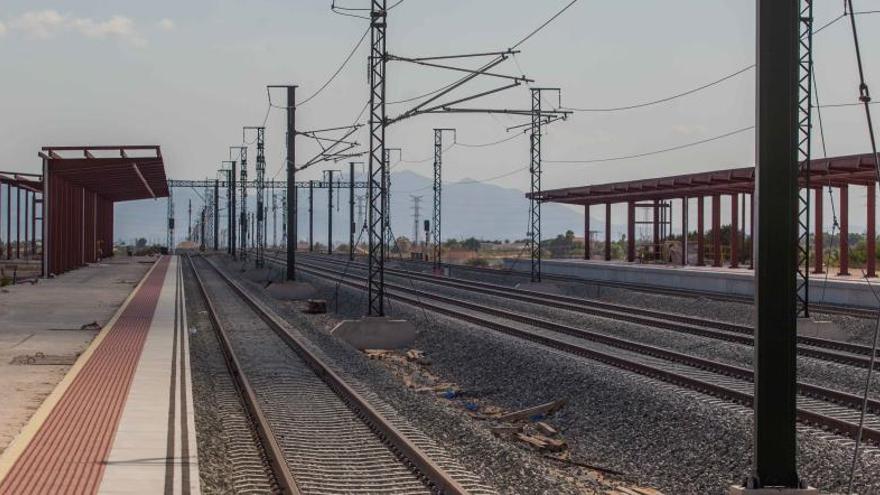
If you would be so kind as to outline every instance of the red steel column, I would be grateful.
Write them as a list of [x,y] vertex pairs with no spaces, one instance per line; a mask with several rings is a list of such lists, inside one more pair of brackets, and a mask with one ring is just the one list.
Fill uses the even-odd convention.
[[659,246],[660,244],[660,215],[659,200],[655,199],[653,202],[653,213],[652,217],[653,225],[653,237],[652,242],[653,246],[651,251],[653,256],[652,256],[655,261],[661,259]]
[[611,258],[611,203],[606,203],[605,218],[605,260],[610,262]]
[[631,262],[635,261],[635,209],[634,204],[631,200],[628,204],[627,227],[627,261]]
[[839,275],[849,275],[848,268],[848,185],[840,186],[840,207],[840,236]]
[[27,258],[29,254],[28,251],[28,246],[30,217],[31,213],[29,206],[29,200],[30,192],[26,190],[25,193],[25,204],[24,227],[24,238],[25,242],[24,249],[24,256]]
[[697,264],[699,266],[704,266],[705,264],[704,254],[705,250],[704,227],[704,205],[705,201],[703,196],[697,196],[697,203]]
[[730,247],[730,268],[737,268],[739,265],[739,251],[738,247],[739,235],[739,220],[738,193],[731,194],[731,208]]
[[21,198],[22,188],[16,188],[16,213],[15,217],[16,221],[16,238],[15,255],[16,259],[21,259],[21,253],[20,249],[21,243]]
[[12,257],[11,228],[11,208],[12,186],[7,184],[7,223],[6,227],[7,259],[11,259]]
[[720,195],[715,193],[712,197],[712,219],[713,241],[713,267],[722,267],[721,241],[720,200]]
[[688,263],[688,198],[683,196],[682,201],[682,265],[686,266]]
[[823,205],[822,188],[820,187],[815,189],[814,222],[815,222],[814,231],[814,274],[823,274],[823,253],[824,249],[823,230]]
[[588,202],[584,207],[585,208],[584,229],[584,259],[589,260],[591,256],[590,235],[590,206]]
[[867,249],[866,258],[866,266],[867,270],[866,277],[876,277],[876,184],[872,182],[867,187],[867,220],[866,245]]

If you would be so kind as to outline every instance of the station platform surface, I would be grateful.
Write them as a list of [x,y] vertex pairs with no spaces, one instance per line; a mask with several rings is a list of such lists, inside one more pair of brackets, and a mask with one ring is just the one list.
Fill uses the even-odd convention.
[[[673,289],[680,289],[718,294],[730,294],[740,296],[754,296],[754,271],[746,266],[740,268],[642,263],[632,263],[617,261],[572,259],[543,259],[541,273],[582,278],[591,281],[632,284]],[[880,302],[880,278],[864,278],[860,268],[850,268],[848,277],[837,275],[837,271],[833,266],[827,274],[810,274],[810,297],[813,302],[868,308],[876,308]],[[505,259],[505,267],[528,271],[530,266],[529,259]]]
[[155,263],[45,401],[0,458],[0,494],[157,494],[196,494],[200,492],[191,389],[188,338],[180,266],[177,257],[165,256]]

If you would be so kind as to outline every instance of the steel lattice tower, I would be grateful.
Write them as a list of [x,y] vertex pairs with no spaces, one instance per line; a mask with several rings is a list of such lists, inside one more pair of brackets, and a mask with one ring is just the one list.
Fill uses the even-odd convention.
[[542,141],[542,121],[541,88],[531,88],[531,107],[532,111],[531,118],[530,147],[530,170],[531,182],[530,186],[529,235],[531,255],[531,282],[541,282],[541,202],[537,196],[541,191],[541,167],[542,155],[541,151]]
[[255,266],[259,267],[263,267],[265,262],[264,255],[266,243],[266,211],[264,199],[265,193],[265,157],[264,150],[265,128],[261,126],[255,128],[257,134],[256,141],[257,154],[256,159],[256,211],[254,217],[254,232],[253,243],[255,250]]
[[433,176],[433,204],[431,234],[433,246],[433,260],[435,269],[439,269],[442,265],[442,225],[441,221],[442,217],[442,154],[443,150],[442,139],[442,135],[443,131],[450,131],[455,132],[455,129],[434,129],[434,153]]
[[240,221],[240,247],[239,245],[240,256],[243,260],[248,258],[248,230],[247,185],[247,160],[248,148],[244,146],[237,148],[240,150],[240,157],[239,161],[240,165]]
[[169,253],[173,253],[174,249],[175,227],[174,210],[173,189],[169,187],[169,193],[167,201],[167,244]]
[[[800,16],[798,96],[798,149],[799,153],[798,166],[802,168],[805,180],[804,186],[799,189],[798,200],[797,284],[797,312],[799,317],[809,317],[810,232],[811,186],[810,173],[812,112],[812,71],[813,65],[812,48],[813,26],[813,11],[812,0],[800,0]],[[816,199],[821,202],[821,195]],[[821,252],[814,255],[821,256]]]
[[385,152],[386,108],[385,102],[386,92],[386,35],[387,23],[386,0],[371,0],[371,50],[369,60],[369,84],[370,88],[369,107],[369,150],[368,173],[368,221],[369,225],[368,244],[368,316],[384,316],[384,266],[385,248],[383,239],[386,228],[386,218],[384,210],[385,200],[384,178],[386,173]]

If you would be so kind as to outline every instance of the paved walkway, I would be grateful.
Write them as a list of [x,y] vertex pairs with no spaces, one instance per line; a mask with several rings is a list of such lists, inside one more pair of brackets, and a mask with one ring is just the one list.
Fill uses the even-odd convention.
[[180,267],[177,258],[165,256],[155,265],[112,320],[98,336],[0,459],[0,494],[93,494],[97,493],[190,494],[199,492],[199,485],[188,354],[188,341]]

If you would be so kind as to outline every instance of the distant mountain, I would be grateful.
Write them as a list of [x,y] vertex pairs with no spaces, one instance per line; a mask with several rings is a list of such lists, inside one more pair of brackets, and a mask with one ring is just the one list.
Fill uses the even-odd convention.
[[[528,204],[523,191],[487,183],[465,181],[443,184],[442,235],[444,239],[475,237],[488,240],[521,239],[526,237],[528,218]],[[423,240],[423,221],[431,217],[433,196],[431,178],[407,171],[392,174],[391,183],[392,230],[396,236],[413,237],[413,202],[410,196],[421,196],[419,236]],[[116,207],[115,238],[130,241],[137,237],[145,237],[152,242],[164,243],[166,236],[166,199],[120,203]],[[550,238],[571,229],[580,237],[583,229],[583,212],[559,204],[546,204],[542,206],[543,237]],[[175,189],[174,193],[177,241],[185,240],[188,221],[188,201],[192,199],[194,224],[198,216],[203,201],[193,189]],[[335,190],[334,195],[333,229],[334,244],[348,242],[348,190]],[[314,242],[327,243],[327,191],[315,189],[314,199]],[[301,240],[308,240],[308,191],[301,189],[299,200],[299,236]],[[277,199],[277,237],[280,244],[282,216],[280,194]],[[604,230],[604,220],[592,217],[591,230]],[[273,231],[272,214],[269,210],[268,239],[271,243]],[[255,198],[251,190],[248,200],[249,211],[255,211]],[[613,229],[616,238],[624,229],[614,224]],[[356,190],[356,195],[364,195],[366,190]],[[221,223],[221,230],[225,225],[225,218]],[[226,197],[221,191],[221,199]]]

